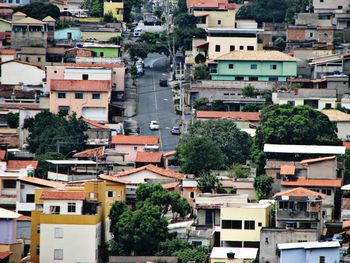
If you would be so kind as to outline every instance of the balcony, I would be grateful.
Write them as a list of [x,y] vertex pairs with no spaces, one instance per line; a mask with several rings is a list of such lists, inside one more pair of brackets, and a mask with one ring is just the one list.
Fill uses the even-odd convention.
[[277,220],[303,220],[318,221],[319,219],[319,214],[318,212],[300,211],[288,209],[281,209],[277,210]]

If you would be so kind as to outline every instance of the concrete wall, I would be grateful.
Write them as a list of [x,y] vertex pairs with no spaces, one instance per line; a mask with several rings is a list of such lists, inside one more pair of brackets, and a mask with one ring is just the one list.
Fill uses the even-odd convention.
[[307,164],[308,168],[307,178],[312,179],[336,179],[337,177],[337,159],[333,159],[335,160],[330,160],[319,162],[313,163],[309,163],[308,166]]
[[112,70],[110,69],[89,68],[82,68],[66,67],[64,70],[64,79],[81,80],[83,79],[83,75],[86,74],[88,75],[88,79],[91,80],[111,80],[112,76]]
[[56,30],[54,34],[54,39],[69,39],[68,36],[70,32],[71,35],[71,37],[70,39],[76,40],[82,39],[81,38],[81,32],[79,28],[64,28],[66,29]]
[[315,13],[319,13],[333,11],[339,8],[338,7],[338,6],[342,6],[342,9],[344,9],[348,7],[350,5],[350,1],[348,0],[335,0],[337,1],[331,0],[322,0],[324,1],[317,0],[313,0],[312,3],[313,8],[314,6],[314,11]]
[[[66,201],[58,200],[46,200],[44,201],[43,212],[45,214],[51,214],[50,210],[50,206],[59,206],[60,208],[60,214],[64,215],[66,214],[73,215],[77,215],[82,214],[82,210],[83,202],[80,200],[64,200]],[[75,203],[76,205],[76,211],[74,212],[68,212],[68,203]]]
[[342,141],[349,140],[350,138],[350,122],[337,122],[336,125],[338,130],[337,134],[339,139],[344,140]]
[[[295,106],[299,106],[304,105],[304,102],[305,98],[275,98],[277,97],[273,95],[276,93],[273,93],[272,100],[274,104],[285,105],[283,104],[288,104],[289,101],[294,101],[295,105]],[[310,98],[310,99],[319,101],[317,110],[321,110],[326,108],[326,104],[330,103],[331,104],[331,108],[336,108],[336,98]]]

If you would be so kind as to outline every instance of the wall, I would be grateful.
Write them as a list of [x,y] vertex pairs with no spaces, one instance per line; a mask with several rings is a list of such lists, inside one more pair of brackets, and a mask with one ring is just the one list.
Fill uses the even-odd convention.
[[21,82],[25,85],[41,85],[43,82],[44,77],[45,79],[45,71],[34,66],[24,64],[16,62],[9,62],[7,63],[1,64],[1,83],[4,84],[18,84]]
[[338,263],[340,259],[340,253],[339,248],[324,248],[322,249],[312,249],[306,250],[306,257],[309,261],[310,262],[319,262],[319,257],[321,256],[325,256],[325,263]]
[[83,79],[82,75],[84,74],[88,74],[88,79],[91,80],[111,80],[112,76],[112,71],[111,69],[91,68],[80,68],[66,67],[64,70],[64,79],[78,80],[82,80]]
[[220,209],[211,209],[201,208],[197,208],[197,224],[200,225],[206,225],[205,219],[206,217],[206,210],[211,210],[211,211],[215,210],[215,214],[213,220],[214,218],[214,222],[213,222],[215,226],[220,226]]
[[332,160],[331,160],[313,163],[309,163],[308,165],[308,169],[307,178],[312,179],[336,179],[337,177],[337,160],[336,159]]
[[16,242],[16,220],[14,219],[6,220],[8,219],[0,218],[0,234],[1,232],[0,239],[0,244],[11,244]]
[[54,39],[68,39],[68,33],[71,33],[71,39],[76,40],[82,39],[81,38],[81,32],[79,28],[65,28],[67,29],[56,30],[54,34]]
[[305,39],[305,29],[303,28],[295,28],[289,27],[287,30],[287,41],[304,41]]
[[350,138],[350,122],[337,122],[336,125],[338,130],[337,134],[339,139],[344,140],[342,141],[349,140]]
[[9,22],[1,21],[0,19],[0,32],[4,32],[8,31],[6,32],[11,32],[11,27],[12,29],[11,22]]
[[124,179],[131,181],[132,184],[136,184],[145,183],[145,179],[149,179],[168,180],[172,181],[176,180],[168,177],[165,177],[149,171],[147,170],[143,170],[126,176],[121,177]]
[[[109,40],[110,38],[115,37],[121,36],[121,32],[113,31],[105,31],[107,32],[99,31],[82,31],[81,34],[81,38],[85,40],[88,39],[96,39],[96,40],[105,42]],[[87,49],[89,49],[88,47]]]
[[118,21],[122,22],[123,20],[123,11],[124,3],[122,2],[115,2],[109,1],[111,2],[105,1],[104,4],[103,8],[104,10],[104,15],[110,13],[112,13],[113,17],[117,19]]
[[[273,93],[273,103],[281,105],[288,104],[288,101],[294,101],[296,106],[304,105],[304,98],[276,98],[274,95],[276,93]],[[326,108],[326,104],[330,103],[331,104],[331,108],[336,108],[336,98],[311,98],[309,99],[315,100],[319,100],[318,106],[317,110],[321,110],[325,108]]]
[[[60,215],[68,214],[69,215],[78,215],[82,214],[82,210],[83,202],[80,200],[63,200],[65,201],[59,200],[44,200],[43,213],[46,214],[51,214],[50,211],[50,206],[60,206]],[[76,205],[76,211],[74,212],[68,212],[68,204],[69,202],[77,204]]]
[[[289,263],[302,262],[306,262],[306,257],[305,250],[302,248],[298,249],[292,249],[282,250],[280,256],[280,263]],[[308,262],[312,262],[314,261],[310,261]]]
[[[205,29],[212,28],[234,28],[235,24],[235,13],[236,13],[234,9],[215,11],[217,10],[206,10],[202,11],[194,10],[193,14],[196,16],[196,15],[205,14],[209,14],[206,18],[206,24],[204,25],[198,25],[197,23],[197,27],[200,27]],[[221,20],[221,24],[219,25],[217,20]]]
[[[137,151],[143,152],[144,150],[144,146],[146,145],[116,145],[115,150],[119,152],[124,152],[129,154],[125,155],[124,160],[126,162],[135,162],[137,153]],[[136,149],[133,148],[136,147]]]
[[9,262],[14,263],[20,263],[22,258],[23,248],[23,244],[20,242],[15,242],[17,243],[7,244],[0,244],[0,252],[6,252],[10,251],[13,253],[9,258]]
[[[120,50],[119,48],[115,48],[97,47],[86,47],[87,50],[90,50],[96,53],[96,57],[103,57],[112,58],[116,58],[120,56]],[[101,54],[102,53],[104,54]]]
[[312,1],[312,5],[314,8],[314,12],[316,13],[320,13],[324,12],[333,11],[336,9],[338,9],[338,6],[342,6],[342,8],[346,8],[349,6],[350,2],[349,0],[336,0],[338,1],[330,0],[323,0],[322,2],[319,0],[314,0]]

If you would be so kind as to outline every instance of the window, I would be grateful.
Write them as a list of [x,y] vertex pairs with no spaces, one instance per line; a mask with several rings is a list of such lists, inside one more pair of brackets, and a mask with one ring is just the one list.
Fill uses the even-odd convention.
[[254,230],[255,228],[255,221],[249,220],[245,221],[244,222],[244,229]]
[[50,206],[50,213],[53,214],[60,214],[60,206]]
[[242,229],[242,221],[238,220],[222,220],[222,228],[225,229]]
[[114,196],[114,191],[107,191],[107,197],[111,198],[112,197]]
[[283,202],[279,202],[279,208],[282,209],[294,209],[295,205],[294,202],[285,201]]
[[3,180],[3,188],[9,188],[13,189],[16,188],[16,180]]
[[61,99],[65,99],[66,97],[66,93],[64,92],[59,92],[58,94],[58,98]]
[[323,194],[330,196],[331,194],[331,190],[329,189],[322,189],[321,193],[322,191],[322,195]]
[[54,70],[54,74],[57,74],[57,70]]
[[202,246],[202,241],[192,241],[192,245],[195,247]]
[[320,0],[320,3],[323,3],[324,1],[325,0]]
[[309,37],[313,37],[313,32],[309,32]]
[[220,52],[220,45],[215,45],[215,52]]
[[29,57],[26,57],[26,62],[29,62]]
[[254,50],[254,46],[247,46],[247,50],[253,51]]
[[269,81],[278,81],[278,77],[269,77]]
[[75,95],[75,99],[83,99],[83,93],[81,92],[76,92]]
[[326,261],[325,260],[325,256],[319,256],[319,263],[325,263]]
[[326,38],[328,38],[328,33],[324,32],[326,33],[323,33],[323,37]]
[[68,213],[75,213],[76,211],[76,203],[70,202],[68,202]]
[[92,99],[100,99],[100,93],[92,93]]
[[243,81],[244,79],[244,77],[242,76],[236,76],[235,79],[237,81]]
[[233,51],[235,51],[235,45],[230,45],[230,49],[231,53]]
[[90,192],[89,194],[89,198],[92,199],[94,199],[95,195],[94,192]]
[[134,146],[134,150],[137,150],[139,148],[136,146]]
[[228,64],[228,68],[230,69],[234,69],[234,64]]
[[220,25],[222,24],[222,21],[221,20],[217,20],[217,24]]
[[277,65],[276,64],[272,64],[271,66],[270,64],[270,69],[273,70],[277,70]]
[[100,52],[100,57],[104,57],[104,52]]
[[40,255],[40,246],[37,246],[36,249],[36,254],[39,255]]
[[258,226],[261,227],[262,227],[262,222],[258,222]]
[[58,108],[60,113],[64,115],[67,115],[69,113],[70,107],[68,106],[59,106],[59,108]]
[[54,249],[54,260],[63,260],[63,249]]
[[332,104],[330,103],[326,103],[325,106],[326,109],[328,109],[332,108]]
[[213,225],[214,220],[213,220],[215,216],[215,211],[213,210],[208,209],[206,210],[205,211],[205,224],[208,225]]
[[249,79],[249,81],[258,81],[258,77],[252,76],[250,76]]
[[54,230],[54,237],[57,238],[63,238],[64,232],[63,228],[61,228],[55,227]]
[[68,32],[67,35],[67,39],[72,39],[72,32]]
[[26,197],[26,202],[29,203],[34,203],[34,196],[36,195],[32,194],[27,194]]
[[342,7],[344,6],[339,5],[341,6],[338,6],[338,8],[339,10],[344,8]]
[[288,101],[287,104],[291,106],[295,106],[295,101]]
[[257,64],[251,64],[250,67],[250,69],[255,70],[257,69]]
[[88,74],[82,74],[82,80],[88,80],[89,78],[88,79]]
[[40,233],[40,224],[37,224],[37,233]]
[[16,4],[20,4],[20,0],[16,0]]
[[194,192],[190,192],[189,195],[191,199],[195,198],[195,193]]
[[41,57],[37,57],[37,61],[40,62],[41,62]]
[[281,175],[278,171],[276,174],[276,179],[281,179]]

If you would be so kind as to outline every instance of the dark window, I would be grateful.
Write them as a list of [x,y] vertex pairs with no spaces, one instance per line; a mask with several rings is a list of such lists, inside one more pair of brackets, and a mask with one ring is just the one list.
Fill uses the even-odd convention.
[[36,254],[39,255],[40,255],[40,246],[37,246],[36,249]]
[[288,101],[287,104],[291,106],[295,106],[295,101]]
[[338,9],[343,9],[343,6],[338,6]]
[[250,67],[250,69],[255,70],[257,69],[257,64],[251,64]]
[[244,221],[244,229],[248,229],[253,230],[255,229],[255,221],[249,220],[248,221]]
[[70,107],[68,106],[59,106],[59,108],[58,108],[60,113],[64,115],[67,115],[69,113]]
[[41,57],[37,57],[37,61],[40,62],[41,62]]
[[281,201],[280,203],[279,201],[279,208],[282,209],[294,209],[295,205],[294,206],[294,202],[285,201]]
[[221,25],[222,23],[221,19],[220,21],[219,19],[217,22],[218,25]]
[[88,80],[89,78],[88,79],[88,74],[83,74],[82,77],[83,80]]
[[252,50],[250,51],[254,50],[254,46],[247,46],[247,50]]
[[281,179],[281,175],[278,171],[278,173],[276,173],[276,177],[277,179]]
[[60,214],[60,206],[50,206],[50,213],[53,214]]
[[66,97],[66,93],[64,92],[59,92],[58,94],[58,98],[63,99],[67,98]]
[[240,46],[240,50],[244,50],[244,46]]
[[114,196],[114,192],[112,191],[108,191],[107,194],[108,197],[110,198]]
[[230,45],[230,51],[235,51],[235,46],[234,45]]
[[215,52],[220,52],[220,45],[215,45]]
[[222,220],[222,228],[225,229],[242,229],[242,221],[238,220]]
[[92,93],[92,99],[100,99],[100,93]]
[[322,189],[321,193],[322,191],[322,195],[323,194],[329,195],[330,197],[331,193],[331,190],[329,189]]
[[195,198],[195,193],[194,192],[190,192],[190,197],[191,199]]
[[37,226],[37,233],[40,233],[40,224],[37,224],[36,228]]
[[192,245],[195,247],[202,246],[202,241],[192,241]]
[[35,198],[33,197],[36,195],[32,194],[27,194],[26,197],[26,202],[29,203],[34,203],[35,202]]
[[319,256],[319,263],[325,263],[326,261],[325,260],[325,256]]
[[71,213],[75,213],[76,211],[76,203],[70,202],[68,202],[68,212]]
[[237,81],[243,81],[244,79],[244,77],[242,76],[236,76],[235,79]]
[[137,146],[134,146],[134,150],[137,150]]
[[234,64],[228,64],[228,68],[231,69],[235,68],[234,67]]
[[81,92],[76,92],[75,95],[75,99],[83,99],[83,93]]
[[67,39],[72,39],[72,32],[68,32],[67,35]]
[[205,225],[213,225],[215,213],[215,211],[213,210],[207,209],[209,210],[205,210]]
[[26,57],[26,62],[29,62],[29,57]]
[[260,222],[258,222],[258,226],[261,227],[262,225],[262,223]]
[[326,109],[328,109],[332,108],[332,104],[330,103],[326,103],[325,106]]
[[258,77],[256,77],[250,76],[249,79],[249,81],[258,81]]
[[55,70],[54,73],[57,74],[57,70]]
[[313,37],[313,32],[310,32],[309,35],[309,37]]
[[100,52],[100,57],[104,57],[104,52]]
[[269,77],[269,81],[278,81],[278,77]]
[[276,64],[272,64],[271,66],[270,64],[270,69],[273,70],[277,70],[277,65]]
[[16,188],[16,180],[3,180],[3,188]]

